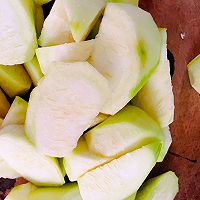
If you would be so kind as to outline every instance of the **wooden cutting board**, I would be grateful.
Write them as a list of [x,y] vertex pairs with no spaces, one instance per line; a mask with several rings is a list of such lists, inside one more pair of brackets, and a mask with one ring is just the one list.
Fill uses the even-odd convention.
[[153,173],[155,175],[170,170],[174,170],[179,177],[180,191],[175,200],[200,200],[200,123],[200,96],[190,85],[186,66],[190,60],[192,60],[196,55],[200,54],[200,0],[140,0],[140,6],[151,13],[159,27],[166,27],[168,30],[168,47],[174,56],[175,62],[175,69],[173,77],[173,90],[175,97],[175,118],[173,123],[170,128],[173,136],[173,142],[168,155],[163,163],[157,166]]

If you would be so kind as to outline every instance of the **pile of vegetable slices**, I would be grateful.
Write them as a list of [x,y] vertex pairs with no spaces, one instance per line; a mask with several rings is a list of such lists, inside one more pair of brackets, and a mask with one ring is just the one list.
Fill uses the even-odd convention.
[[[167,58],[167,30],[163,28],[158,28],[150,14],[138,7],[138,0],[55,0],[48,16],[44,19],[42,4],[48,3],[50,0],[2,0],[0,10],[1,19],[0,26],[0,123],[0,177],[13,179],[23,177],[28,183],[14,187],[8,195],[5,200],[118,200],[173,200],[178,191],[178,179],[174,173],[170,171],[155,178],[145,181],[147,177],[157,162],[162,162],[167,153],[172,141],[169,126],[173,121],[174,111],[174,100],[171,81],[169,62]],[[24,95],[31,92],[28,102],[23,99]],[[10,106],[8,99],[15,99]],[[68,177],[69,181],[65,181],[64,177]]]

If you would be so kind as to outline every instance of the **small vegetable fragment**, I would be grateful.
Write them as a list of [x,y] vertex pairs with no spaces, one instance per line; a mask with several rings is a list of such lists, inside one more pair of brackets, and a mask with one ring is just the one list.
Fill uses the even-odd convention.
[[105,6],[105,1],[103,0],[65,0],[63,1],[64,7],[64,8],[68,17],[71,32],[75,41],[78,42],[85,40],[88,35],[98,19],[103,11]]
[[38,5],[36,5],[35,8],[35,22],[36,32],[38,37],[40,36],[44,21],[44,15],[42,6]]
[[200,56],[199,54],[196,58],[191,61],[188,65],[188,70],[190,81],[191,84],[194,89],[200,94]]
[[31,78],[33,82],[34,86],[37,86],[39,81],[43,76],[43,74],[41,70],[40,65],[38,61],[36,55],[31,61],[24,63],[24,66],[26,70]]
[[2,127],[4,127],[8,125],[14,124],[23,125],[25,121],[27,108],[28,104],[26,101],[21,98],[17,96],[14,100],[3,122]]
[[7,99],[2,90],[0,88],[0,118],[4,118],[6,115],[10,107],[10,104]]
[[119,3],[127,3],[132,4],[136,6],[138,6],[139,0],[106,0],[106,2]]
[[49,2],[53,0],[34,0],[36,4],[41,5],[48,3]]
[[22,95],[26,93],[30,88],[32,83],[30,78],[23,66],[21,65],[6,66],[0,65],[0,87],[4,90],[6,94],[12,98],[18,95]]

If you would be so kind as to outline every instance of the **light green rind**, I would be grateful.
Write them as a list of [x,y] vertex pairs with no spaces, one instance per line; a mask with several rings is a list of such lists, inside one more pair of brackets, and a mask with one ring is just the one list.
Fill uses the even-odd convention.
[[5,65],[10,65],[21,64],[28,61],[32,59],[35,53],[35,49],[37,48],[37,40],[35,28],[34,15],[34,4],[32,0],[7,0],[5,1],[1,1],[0,11],[1,15],[0,20],[0,31],[1,29],[0,38],[0,47],[1,51],[0,54],[0,64]]
[[121,155],[127,152],[133,151],[133,150],[141,147],[144,145],[151,143],[155,141],[160,141],[162,144],[163,138],[162,131],[158,123],[154,121],[151,117],[138,107],[131,106],[127,106],[119,112],[113,116],[111,116],[103,122],[92,129],[84,135],[89,148],[92,151],[103,156],[109,157],[112,156]]
[[167,36],[166,29],[160,29],[160,32],[162,40],[162,46],[161,50],[160,62],[157,68],[148,81],[144,86],[139,92],[136,97],[132,100],[132,104],[140,107],[145,111],[152,117],[157,121],[160,123],[161,127],[165,127],[172,123],[174,115],[174,98],[172,90],[172,86],[170,72],[170,67],[169,62],[167,58],[167,46],[166,44],[167,40]]
[[145,11],[135,6],[131,6],[125,3],[109,3],[106,8],[98,34],[96,38],[94,50],[91,57],[91,62],[94,67],[108,79],[112,92],[112,96],[102,110],[103,113],[109,114],[113,115],[123,108],[137,93],[144,85],[155,70],[158,64],[160,59],[161,41],[158,29],[151,15]]
[[178,192],[179,188],[178,183],[178,179],[174,172],[170,171],[168,172],[163,174],[157,177],[151,179],[144,183],[137,193],[136,198],[136,200],[173,200]]
[[39,188],[30,193],[28,200],[82,200],[77,183],[69,183],[61,187],[47,188]]
[[43,186],[56,186],[64,184],[64,179],[60,168],[56,159],[45,156],[37,151],[31,143],[27,139],[24,132],[24,127],[21,125],[10,125],[5,127],[0,130],[0,156],[15,170],[25,178],[36,185]]
[[5,92],[8,96],[13,97],[17,96],[18,95],[22,95],[28,91],[30,89],[31,85],[31,80],[27,73],[23,67],[22,65],[6,66],[0,65],[0,86]]
[[160,147],[161,147],[160,143],[155,143],[148,145],[134,151],[126,154],[119,158],[112,161],[89,172],[79,178],[78,181],[80,192],[83,200],[93,199],[97,200],[118,199],[123,199],[128,197],[137,191],[144,181],[152,169],[155,165],[160,151]]
[[119,3],[125,3],[134,4],[132,5],[138,6],[139,2],[139,0],[105,0],[106,2]]
[[32,185],[34,184],[28,183],[27,184],[19,185],[14,187],[9,193],[5,199],[6,200],[27,200],[29,199],[29,195],[32,191],[36,190],[36,186]]
[[73,37],[76,42],[79,42],[85,40],[103,11],[103,10],[105,6],[105,1],[103,0],[64,0],[63,3],[64,3],[64,7],[66,11],[69,21],[70,27]]
[[25,122],[26,114],[28,103],[24,100],[21,98],[17,96],[14,100],[5,118],[3,122],[2,127],[4,127],[8,125],[13,124],[23,125]]
[[200,56],[199,54],[196,58],[191,61],[188,65],[188,71],[190,82],[193,88],[200,94],[200,77],[199,79],[200,75]]
[[4,118],[6,115],[10,107],[10,104],[7,99],[2,90],[0,88],[0,118]]
[[40,67],[39,63],[36,56],[30,61],[25,63],[24,66],[27,71],[33,82],[34,86],[37,86],[39,81],[43,76],[43,74]]
[[157,162],[162,162],[164,159],[167,153],[172,142],[172,138],[171,135],[169,128],[170,127],[165,127],[167,128],[163,128],[163,133],[164,137],[163,141],[163,145],[161,149],[161,151],[158,158]]

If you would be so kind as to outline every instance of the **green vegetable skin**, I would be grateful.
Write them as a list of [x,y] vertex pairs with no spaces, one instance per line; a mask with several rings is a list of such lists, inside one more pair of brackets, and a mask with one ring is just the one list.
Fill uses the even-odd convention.
[[200,56],[199,54],[196,58],[191,61],[188,65],[188,71],[190,82],[193,88],[200,94],[200,78],[199,80],[200,74]]
[[4,118],[6,115],[10,107],[10,105],[6,97],[1,89],[0,90],[0,118]]
[[[26,200],[82,200],[77,183],[70,183],[58,188],[53,187],[51,188],[39,188],[30,193],[29,198]],[[18,200],[17,198],[16,200]],[[20,198],[19,200],[21,200]]]
[[24,62],[24,66],[27,71],[33,82],[34,86],[37,86],[39,81],[43,76],[43,74],[40,67],[39,63],[36,56],[30,61],[25,63]]
[[132,4],[138,6],[139,0],[106,0],[106,2],[120,3],[127,3]]
[[137,193],[136,200],[173,200],[178,192],[179,188],[178,183],[178,179],[174,172],[169,171],[169,172],[163,174],[157,177],[153,178],[149,180],[145,183],[143,185],[139,190]]
[[41,5],[48,3],[49,2],[53,0],[34,0],[36,4]]
[[31,80],[29,76],[25,70],[22,65],[6,66],[0,65],[0,86],[5,92],[8,96],[13,97],[14,97],[18,95],[22,95],[26,93],[30,88],[31,86]]

